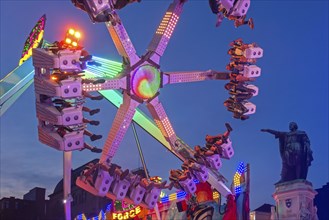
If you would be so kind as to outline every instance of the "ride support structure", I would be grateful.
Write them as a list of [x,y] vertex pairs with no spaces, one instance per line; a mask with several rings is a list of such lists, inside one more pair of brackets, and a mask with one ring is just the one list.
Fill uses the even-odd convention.
[[[99,163],[89,165],[75,182],[80,187],[97,196],[105,196],[114,200],[125,200],[130,203],[150,209],[156,208],[161,189],[174,187],[191,194],[195,193],[195,179],[201,182],[208,181],[214,189],[226,197],[232,193],[219,177],[218,171],[222,165],[221,158],[226,159],[232,158],[234,154],[232,143],[229,137],[224,135],[216,137],[216,141],[207,148],[191,148],[178,138],[160,99],[160,91],[162,87],[170,84],[196,82],[210,80],[231,80],[225,87],[232,97],[223,104],[234,114],[234,118],[245,119],[255,112],[256,106],[246,100],[258,94],[258,88],[248,83],[260,75],[260,68],[255,65],[256,59],[261,58],[263,54],[262,49],[255,44],[246,44],[239,40],[232,42],[232,47],[229,51],[231,62],[227,68],[230,72],[213,70],[172,72],[163,72],[160,67],[160,62],[181,15],[186,0],[174,0],[169,6],[144,55],[139,57],[123,25],[112,0],[105,1],[106,5],[95,0],[85,0],[80,8],[87,12],[94,22],[104,22],[116,47],[118,52],[123,58],[123,69],[115,78],[89,79],[82,78],[87,55],[84,49],[75,45],[33,49],[33,64],[35,68],[35,74],[34,78],[35,86],[39,139],[42,143],[64,152],[64,195],[66,219],[70,219],[70,181],[71,151],[88,149],[94,152],[101,152]],[[168,149],[184,162],[181,170],[171,170],[171,182],[168,186],[165,182],[157,184],[133,174],[111,162],[115,155],[131,123],[139,105],[145,104],[158,128],[168,144]],[[99,99],[90,95],[92,91],[121,90],[123,94],[123,101],[118,110],[102,150],[90,146],[84,140],[84,135],[91,133],[86,130],[87,124],[96,125],[98,121],[92,121],[85,119],[82,112],[85,108],[84,104],[86,98]]]

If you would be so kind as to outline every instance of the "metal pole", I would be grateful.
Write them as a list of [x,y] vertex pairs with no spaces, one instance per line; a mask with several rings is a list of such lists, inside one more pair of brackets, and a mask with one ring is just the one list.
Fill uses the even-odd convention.
[[64,150],[63,155],[63,183],[64,191],[63,198],[65,218],[67,220],[71,220],[71,203],[72,199],[71,192],[71,178],[72,158],[72,152],[65,152]]
[[[250,165],[251,164],[247,163],[247,176],[246,180],[247,178],[246,182],[247,180],[246,185],[247,183],[246,187],[246,191],[248,194],[248,199],[247,203],[248,201],[248,207],[250,203]],[[247,220],[250,220],[250,209],[249,212],[247,216]]]
[[132,126],[135,139],[139,153],[140,157],[143,167],[143,168],[145,172],[146,178],[149,179],[149,175],[146,165],[143,154],[140,144],[137,133],[135,126],[135,122],[132,122]]
[[[149,175],[144,158],[143,154],[138,137],[135,126],[135,122],[132,121],[132,126],[135,139],[139,153],[140,157],[143,167],[145,174],[147,179],[150,179]],[[159,210],[157,203],[154,208],[156,215],[158,220],[161,220],[161,218]]]
[[246,190],[249,194],[250,190],[250,165],[248,162],[246,168],[247,168],[246,171],[247,175],[246,176]]

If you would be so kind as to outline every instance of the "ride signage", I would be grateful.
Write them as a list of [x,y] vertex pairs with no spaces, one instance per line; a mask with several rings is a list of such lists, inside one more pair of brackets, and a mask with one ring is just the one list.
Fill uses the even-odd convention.
[[140,212],[142,211],[140,206],[137,206],[133,208],[133,209],[121,212],[116,212],[112,213],[112,219],[125,220],[135,218],[138,214],[142,213]]

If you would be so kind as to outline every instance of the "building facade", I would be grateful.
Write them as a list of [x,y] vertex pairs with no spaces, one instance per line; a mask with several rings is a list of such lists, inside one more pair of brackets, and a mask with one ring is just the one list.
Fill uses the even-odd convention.
[[48,202],[45,198],[45,188],[36,187],[32,189],[27,193],[23,197],[23,199],[12,197],[7,198],[5,197],[0,200],[0,219],[7,220],[20,220],[24,219],[37,220],[46,220],[47,202]]
[[315,190],[319,193],[315,196],[314,203],[317,208],[317,215],[319,220],[325,219],[329,219],[329,182],[321,188]]

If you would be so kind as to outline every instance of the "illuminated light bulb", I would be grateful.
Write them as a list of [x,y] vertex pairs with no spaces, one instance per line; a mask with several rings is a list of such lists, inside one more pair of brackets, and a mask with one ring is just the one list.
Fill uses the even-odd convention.
[[50,78],[53,80],[57,80],[57,77],[53,76]]
[[81,36],[80,32],[75,32],[74,36],[77,38],[80,38]]
[[66,38],[65,41],[65,43],[70,44],[71,44],[72,40],[70,38]]
[[74,29],[69,29],[68,33],[72,35],[74,35],[75,31]]
[[72,46],[76,47],[77,46],[77,42],[72,42]]
[[162,191],[161,190],[160,197],[161,198],[162,198],[167,195]]

